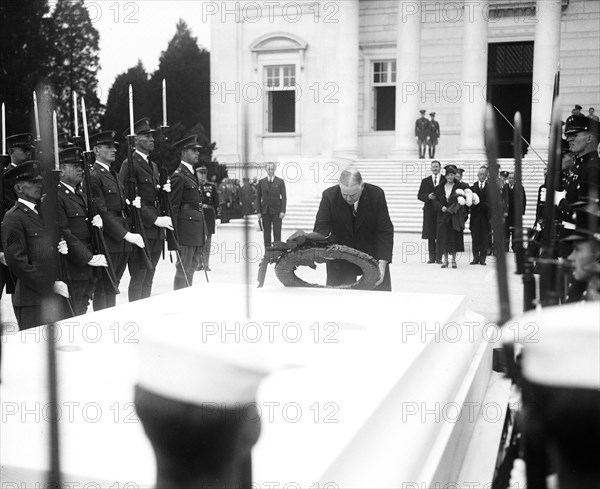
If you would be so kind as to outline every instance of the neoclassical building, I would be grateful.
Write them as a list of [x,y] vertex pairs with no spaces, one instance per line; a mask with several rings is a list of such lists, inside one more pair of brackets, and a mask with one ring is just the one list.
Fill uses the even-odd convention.
[[435,113],[442,130],[437,156],[446,159],[479,160],[483,155],[483,116],[486,100],[495,105],[502,157],[512,156],[512,130],[503,117],[512,120],[515,110],[522,111],[525,137],[540,156],[546,156],[554,76],[560,66],[561,103],[566,118],[574,104],[581,105],[585,114],[590,106],[600,110],[600,1],[593,0],[549,0],[527,1],[494,0],[460,1],[345,0],[275,1],[248,1],[206,2],[205,17],[212,20],[211,67],[212,138],[217,144],[216,158],[224,162],[322,158],[414,160],[417,156],[414,127],[420,109]]

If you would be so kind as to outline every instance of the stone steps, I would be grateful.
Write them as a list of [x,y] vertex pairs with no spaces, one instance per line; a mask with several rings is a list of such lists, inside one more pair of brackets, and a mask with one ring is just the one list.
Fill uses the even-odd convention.
[[[421,180],[430,174],[430,162],[421,160],[410,162],[401,162],[389,160],[359,160],[353,165],[359,168],[365,181],[379,186],[385,191],[389,212],[396,232],[420,233],[422,225],[422,203],[416,197]],[[312,231],[321,196],[307,197],[306,191],[303,198],[295,200],[293,194],[288,189],[288,205],[286,217],[283,222],[283,229],[288,230],[297,230]],[[527,199],[526,213],[524,217],[524,225],[531,226],[534,221],[538,187],[542,184],[544,166],[540,160],[524,160],[523,165],[523,182]],[[476,172],[481,162],[459,162],[460,167],[465,168],[464,181],[472,183],[476,180]],[[512,170],[512,160],[504,160],[500,162],[502,169]],[[231,226],[243,226],[243,220],[233,220]]]

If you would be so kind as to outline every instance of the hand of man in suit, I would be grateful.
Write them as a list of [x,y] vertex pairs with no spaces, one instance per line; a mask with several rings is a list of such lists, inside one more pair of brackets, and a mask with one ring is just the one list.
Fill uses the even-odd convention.
[[285,217],[285,213],[283,212],[282,211],[279,215],[279,218],[282,219]]
[[432,200],[436,200],[434,199],[436,198],[434,193],[433,192],[428,194],[428,199]]
[[378,260],[378,265],[380,276],[379,280],[375,283],[375,287],[379,286],[383,281],[385,277],[387,262],[384,260]]

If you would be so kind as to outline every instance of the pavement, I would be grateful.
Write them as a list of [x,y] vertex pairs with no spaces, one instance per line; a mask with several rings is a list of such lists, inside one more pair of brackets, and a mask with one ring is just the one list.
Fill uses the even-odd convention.
[[[390,267],[393,291],[441,294],[456,294],[466,296],[467,307],[485,317],[488,322],[496,322],[499,317],[499,305],[495,261],[493,257],[488,257],[487,266],[471,265],[471,248],[470,235],[465,234],[465,252],[457,255],[458,269],[441,269],[439,264],[427,264],[427,241],[420,238],[420,234],[396,233],[394,237],[394,249],[393,262]],[[248,274],[251,291],[256,286],[258,267],[264,252],[262,233],[254,228],[249,229],[248,245],[245,244],[243,228],[221,224],[214,235],[209,267],[208,278],[211,283],[237,284],[245,282]],[[165,259],[159,260],[153,286],[153,295],[165,293],[172,290],[175,271],[175,257],[166,252]],[[512,314],[522,312],[522,279],[515,274],[514,252],[507,255],[508,275]],[[297,275],[311,283],[325,284],[325,265],[319,265],[316,271],[306,268],[298,271]],[[2,323],[15,322],[9,295],[4,294],[0,303]],[[127,302],[128,273],[126,270],[120,285],[121,292],[117,297],[117,305]],[[264,286],[282,286],[275,275],[273,265],[269,265]],[[206,282],[206,276],[201,270],[194,275],[195,283]],[[286,239],[293,231],[284,229],[282,239]],[[199,296],[197,307],[201,310],[202,300]]]

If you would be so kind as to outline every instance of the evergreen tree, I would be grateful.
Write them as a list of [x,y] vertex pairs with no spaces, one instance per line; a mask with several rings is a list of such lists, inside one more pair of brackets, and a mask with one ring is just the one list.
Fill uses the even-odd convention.
[[52,42],[49,37],[50,19],[48,18],[49,8],[47,0],[3,0],[0,4],[0,96],[6,107],[6,115],[7,135],[25,132],[34,132],[32,91],[42,82],[49,72]]
[[167,49],[161,53],[158,70],[152,75],[150,83],[150,95],[155,104],[152,105],[152,114],[153,120],[162,121],[162,109],[161,98],[162,80],[166,79],[167,89],[168,122],[171,127],[179,122],[189,131],[200,122],[204,132],[198,136],[207,138],[199,143],[204,146],[210,139],[210,101],[205,89],[208,85],[210,80],[210,60],[208,51],[199,48],[196,37],[193,37],[185,21],[180,19],[176,27],[176,33],[169,43]]
[[[78,106],[81,97],[85,97],[89,129],[93,133],[99,126],[101,111],[101,105],[97,95],[97,75],[99,68],[99,34],[93,25],[83,0],[57,0],[55,9],[52,13],[50,35],[52,50],[50,61],[50,70],[48,79],[54,94],[53,102],[56,108],[60,126],[62,130],[67,130],[74,135],[73,96],[74,90],[78,95]],[[81,125],[82,118],[79,114],[79,125]]]

